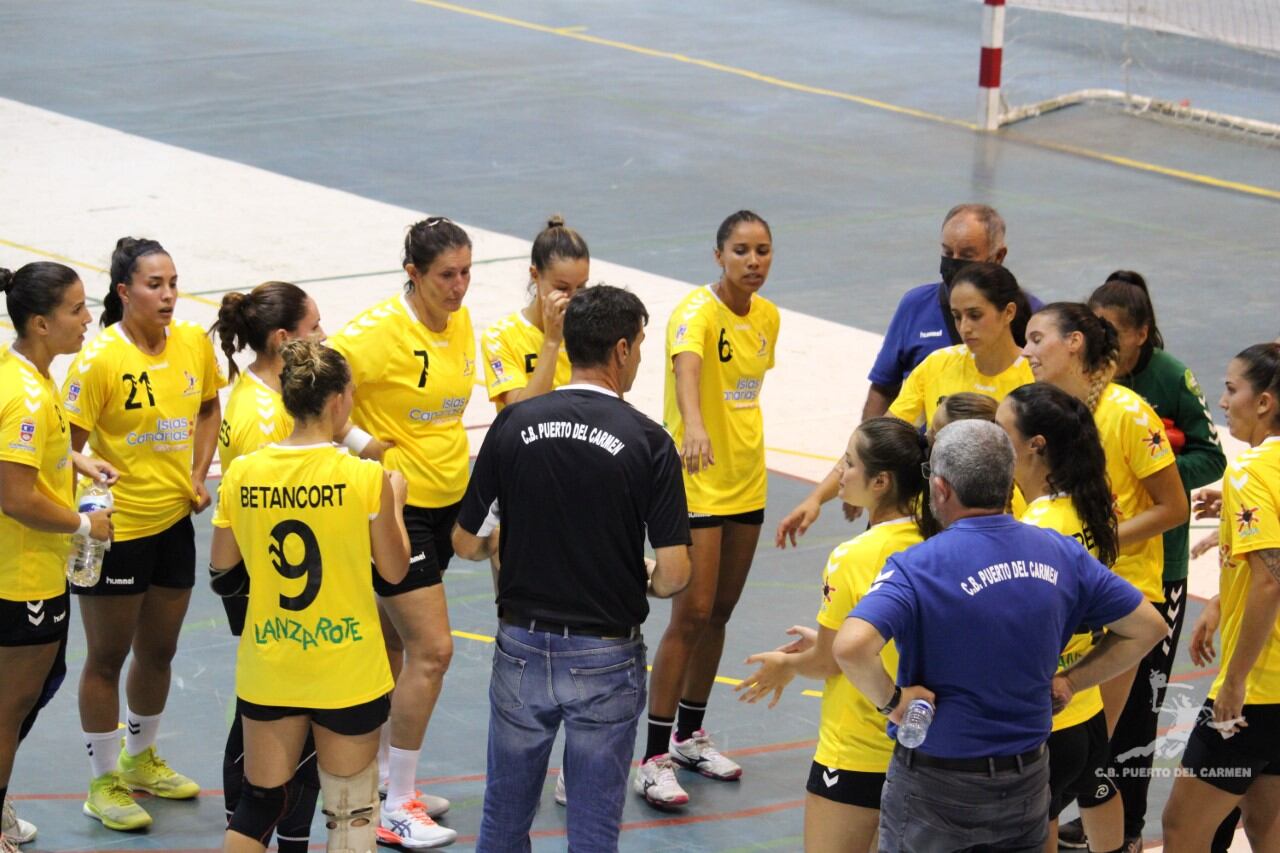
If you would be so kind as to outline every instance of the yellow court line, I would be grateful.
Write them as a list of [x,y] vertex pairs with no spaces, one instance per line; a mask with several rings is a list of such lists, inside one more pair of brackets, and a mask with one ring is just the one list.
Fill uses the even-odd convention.
[[[456,637],[486,643],[495,643],[495,638],[491,636],[457,630],[452,630],[451,634]],[[715,676],[715,682],[735,687],[741,684],[743,680],[720,676]],[[822,698],[822,691],[804,690],[801,695]],[[652,666],[646,668],[652,672]]]
[[[576,27],[554,27],[471,8],[439,0],[412,0],[419,4],[511,26],[647,56],[692,65],[794,91],[846,101],[881,110],[960,128],[977,133],[989,133],[978,124],[832,89],[807,85],[738,67],[677,53],[594,36],[578,31]],[[1229,180],[1080,147],[1012,134],[1005,131],[1004,137],[1013,142],[1104,162],[1121,167],[1160,175],[1192,183],[1280,201],[1280,190]]]
[[4,245],[67,264],[77,266],[95,272],[106,274],[108,270],[79,260],[35,247],[0,238],[0,245]]
[[839,457],[830,457],[830,456],[783,448],[766,446],[764,450],[804,458],[834,463],[838,461]]
[[844,100],[880,109],[973,130],[979,130],[976,124],[844,92],[790,81],[746,69],[668,51],[654,49],[616,40],[590,35],[570,27],[558,28],[436,0],[412,0],[416,3],[512,26],[563,37],[601,46],[610,47],[655,58],[666,59],[697,66],[711,70],[743,77],[787,89]]
[[[0,238],[0,245],[4,245],[84,269],[103,274],[108,274],[109,270],[72,258],[50,251]],[[196,294],[180,293],[179,297],[215,307],[220,307],[221,303]]]

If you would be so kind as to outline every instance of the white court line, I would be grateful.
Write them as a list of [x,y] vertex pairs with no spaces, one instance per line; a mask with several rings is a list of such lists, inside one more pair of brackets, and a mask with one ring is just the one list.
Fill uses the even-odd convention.
[[[422,211],[402,208],[142,138],[5,99],[0,99],[0,180],[9,201],[0,210],[0,265],[14,268],[41,256],[12,248],[17,243],[102,268],[108,266],[110,249],[121,235],[143,235],[159,239],[174,256],[183,289],[192,291],[250,287],[262,281],[309,279],[397,267],[406,227],[426,214],[450,214],[433,207],[429,187],[423,186]],[[866,377],[882,336],[783,308],[776,369],[768,375],[762,396],[767,445],[786,450],[767,453],[771,470],[813,481],[825,475],[857,421],[867,387]],[[661,421],[663,338],[667,316],[693,284],[596,259],[592,263],[592,279],[627,286],[642,297],[652,316],[641,369],[629,401]],[[510,260],[476,266],[467,300],[477,334],[491,321],[525,304],[528,263]],[[361,309],[395,291],[403,279],[395,274],[306,285],[320,307],[325,328],[332,332]],[[476,261],[528,256],[530,240],[468,226]],[[482,388],[476,388],[463,420],[470,428],[488,424],[495,413]],[[1216,570],[1202,557],[1194,569],[1191,593],[1205,597],[1217,590]],[[216,315],[212,305],[184,299],[179,315],[208,325]],[[84,267],[80,271],[92,296],[106,291],[105,275]],[[706,224],[707,262],[701,271],[714,270],[710,247],[715,222]],[[788,246],[778,245],[775,263],[785,270]],[[550,211],[528,211],[533,228]],[[474,452],[485,431],[470,429]],[[897,287],[885,298],[897,300]]]

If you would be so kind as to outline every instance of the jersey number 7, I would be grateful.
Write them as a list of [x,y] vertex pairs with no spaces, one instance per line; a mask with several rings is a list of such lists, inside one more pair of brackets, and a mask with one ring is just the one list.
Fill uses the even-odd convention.
[[425,387],[428,373],[429,361],[428,351],[424,350],[415,350],[414,355],[422,358],[422,369],[418,383],[419,388]]
[[[306,578],[306,585],[298,596],[278,596],[281,609],[292,611],[302,611],[312,604],[318,595],[322,579],[322,560],[318,542],[311,528],[300,520],[290,519],[277,523],[270,533],[272,540],[268,547],[273,568],[286,579]],[[296,563],[290,561],[285,553],[285,544],[291,534],[301,541],[303,552],[301,559]]]

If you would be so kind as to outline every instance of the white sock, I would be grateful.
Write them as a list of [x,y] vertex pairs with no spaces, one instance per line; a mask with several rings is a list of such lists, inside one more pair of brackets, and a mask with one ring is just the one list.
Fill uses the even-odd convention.
[[386,804],[389,809],[397,809],[415,796],[415,778],[420,750],[404,750],[391,746],[389,750],[389,783]]
[[380,730],[379,746],[377,756],[380,785],[385,785],[389,775],[389,759],[390,741],[389,724],[384,724]]
[[120,744],[119,730],[117,729],[108,732],[98,733],[82,732],[90,761],[92,777],[95,779],[116,769]]
[[128,708],[126,718],[126,725],[125,748],[129,756],[136,756],[155,744],[162,714],[158,714],[149,716],[137,714]]

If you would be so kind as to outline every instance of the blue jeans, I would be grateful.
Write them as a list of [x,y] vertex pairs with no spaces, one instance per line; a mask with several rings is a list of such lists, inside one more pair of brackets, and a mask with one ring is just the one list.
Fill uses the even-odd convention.
[[646,652],[642,637],[615,639],[534,632],[502,623],[497,632],[491,681],[486,789],[477,852],[530,851],[529,831],[541,797],[549,755],[562,721],[566,732],[564,759],[568,800],[568,850],[573,851],[615,851],[638,721],[646,703]]

